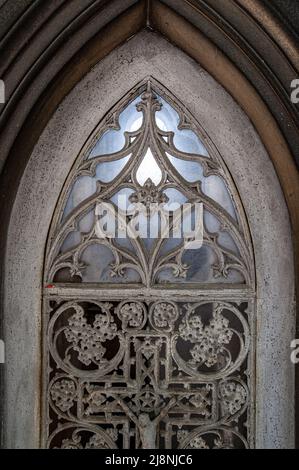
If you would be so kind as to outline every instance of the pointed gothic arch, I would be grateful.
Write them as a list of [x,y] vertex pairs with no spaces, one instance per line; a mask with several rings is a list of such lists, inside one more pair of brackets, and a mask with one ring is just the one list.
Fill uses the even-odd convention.
[[[292,374],[290,370],[285,370],[284,380],[282,377],[278,378],[276,374],[272,376],[273,370],[270,366],[266,374],[261,374],[259,378],[259,383],[261,384],[261,389],[264,384],[270,394],[268,403],[258,409],[258,417],[257,417],[258,428],[260,426],[260,434],[258,439],[258,445],[263,446],[263,444],[268,446],[275,445],[275,446],[286,446],[292,441],[292,426],[290,424],[292,419],[292,413],[290,411],[292,400],[292,388],[290,388],[289,400],[286,400],[288,404],[285,403],[282,404],[281,415],[279,417],[276,411],[270,408],[275,405],[272,404],[277,403],[277,393],[279,393],[279,387],[274,386],[273,395],[271,395],[271,391],[267,387],[271,382],[272,378],[274,381],[273,383],[282,383],[285,380],[285,383],[290,383],[292,382],[291,374]],[[31,393],[28,394],[25,392],[23,405],[24,405],[19,417],[20,417],[19,423],[21,423],[15,437],[18,446],[27,445],[23,443],[28,439],[27,442],[35,443],[34,445],[40,445],[38,443],[39,442],[38,436],[36,434],[34,435],[27,434],[25,438],[25,430],[30,428],[32,409],[31,405],[28,405],[30,400],[28,400],[29,396],[34,396],[36,394],[35,406],[34,407],[33,417],[38,428],[39,423],[39,408],[38,407],[37,387],[33,386],[32,388],[31,385],[33,384],[29,384],[29,389],[31,387]],[[287,321],[284,326],[287,324],[288,328],[287,331],[283,329],[283,326],[279,323],[276,325],[276,333],[273,331],[269,334],[268,340],[271,343],[267,342],[263,345],[261,340],[259,351],[263,351],[265,353],[265,357],[270,357],[271,354],[270,352],[271,350],[276,351],[274,341],[278,341],[278,331],[282,332],[289,339],[292,336],[290,335],[291,320],[289,320],[289,323]],[[259,127],[259,123],[258,119],[254,120],[256,126],[260,129],[260,134],[263,138],[269,152],[273,157],[275,162],[276,161],[278,166],[277,167],[279,172],[279,168],[282,168],[278,160],[275,160],[275,149],[271,150],[271,138],[273,138],[273,135],[278,138],[276,141],[283,148],[286,156],[288,154],[288,150],[285,150],[285,147],[279,135],[278,129],[275,129],[275,126],[271,128],[273,132],[272,134],[270,133],[267,135],[267,130],[263,126]],[[286,310],[291,314],[292,308],[290,304],[293,297],[292,281],[290,280],[290,283],[287,281],[284,287],[283,300],[285,305],[290,305]],[[33,315],[37,322],[33,328],[33,335],[32,334],[33,348],[32,348],[32,353],[34,357],[37,351],[34,345],[38,344],[38,324],[39,324],[39,320]],[[286,246],[289,247],[286,249],[285,257],[283,255],[282,266],[285,266],[286,258],[289,260],[292,256],[289,244],[289,236],[285,233],[281,234],[281,238],[286,241]],[[13,438],[13,429],[15,429],[14,420],[16,418],[12,415],[6,421],[8,425],[8,436],[12,436],[7,438],[7,441],[10,440],[11,443]],[[270,417],[274,418],[275,423],[273,425],[269,434],[267,434],[267,437],[261,437],[263,433],[263,423],[264,423],[264,427],[268,429],[268,418]],[[273,304],[273,313],[276,314],[276,312],[282,312],[281,307],[279,307],[279,301],[277,300],[278,294],[276,298],[277,302],[275,305]],[[265,263],[264,269],[267,265],[269,268],[270,264],[269,258],[266,256],[266,259],[263,256],[259,257],[259,260],[261,260],[261,265],[263,262]],[[13,268],[14,264],[11,264],[11,271],[14,281],[17,281],[17,284],[19,286],[21,285],[21,281],[17,281],[18,276],[15,275],[16,274]],[[24,376],[21,374],[17,367],[15,369],[16,375],[19,374],[20,377],[23,377],[23,385],[25,384],[25,391],[28,384]],[[17,224],[14,225],[15,222],[11,221],[10,227],[11,226],[12,233],[18,234]],[[266,326],[262,323],[266,321],[265,317],[260,317],[258,326],[263,331],[263,329]],[[287,232],[288,220],[286,215],[282,215],[283,209],[281,214],[281,220],[285,221],[282,223],[287,224],[285,226]],[[259,255],[262,253],[260,243],[263,243],[260,241],[256,243],[255,250],[258,251]],[[288,360],[288,350],[285,350],[281,353],[284,361]],[[59,192],[58,183],[53,180],[56,180],[53,178],[52,180],[55,187],[54,191],[57,197],[57,190]],[[10,261],[13,258],[12,253],[8,247],[7,258]],[[267,356],[267,351],[265,351],[263,349],[266,343],[270,346],[270,351],[268,351],[269,356]],[[292,200],[294,192],[288,190],[285,192],[289,194],[289,200]],[[283,203],[281,202],[280,196],[278,197],[278,205],[282,204],[281,207],[283,207]],[[15,311],[18,310],[17,303],[14,305],[12,310]],[[9,289],[10,279],[6,280],[6,286]],[[37,300],[39,298],[37,291],[33,294],[34,297],[36,295],[35,299]],[[24,296],[25,288],[21,289],[20,296],[22,291],[22,295],[26,298],[26,295]],[[274,186],[279,193],[279,191],[276,183],[273,181]],[[265,299],[261,297],[259,299],[261,305]],[[36,289],[38,282],[35,278],[34,285]],[[269,295],[273,286],[270,287],[266,296]],[[11,383],[8,387],[12,387],[14,390],[15,384]],[[18,196],[15,208],[18,207],[19,196]],[[251,110],[248,110],[248,115],[252,117]],[[263,269],[259,271],[261,266],[258,267],[258,272],[265,272]],[[280,432],[275,432],[274,428],[280,429]],[[241,187],[240,178],[243,179],[239,173],[239,182]],[[40,265],[35,267],[35,269],[40,270]],[[271,218],[264,222],[270,223]],[[178,93],[178,97],[180,95],[181,91],[180,89]],[[285,320],[286,317],[284,316],[280,319]],[[205,62],[206,68],[210,67]],[[164,31],[166,33],[167,28],[164,28]],[[259,108],[260,110],[263,109],[263,113],[265,110],[263,108]],[[296,211],[293,212],[295,218]],[[6,304],[6,309],[10,305]],[[281,176],[283,182],[284,176]],[[51,210],[53,214],[53,205]],[[33,362],[36,368],[35,360]],[[8,400],[8,409],[9,409],[9,400]],[[238,172],[236,169],[231,170]],[[289,273],[291,278],[292,273]],[[66,176],[64,171],[64,178]],[[45,223],[48,224],[49,220]],[[211,66],[211,72],[213,67]],[[271,120],[268,121],[268,125]],[[234,179],[238,180],[238,177]],[[27,216],[31,214],[27,213]],[[261,286],[259,292],[261,292]],[[272,339],[276,337],[276,340]],[[24,269],[22,272],[25,273]],[[34,310],[35,313],[38,311]],[[246,93],[244,93],[243,98]],[[261,159],[261,161],[266,161]],[[290,174],[295,174],[291,172]],[[61,180],[60,180],[60,185],[61,185]],[[266,182],[265,187],[267,187]],[[27,191],[28,191],[28,186],[27,186]],[[262,309],[266,307],[261,307]],[[29,419],[28,416],[31,415]],[[181,100],[184,102],[184,99]],[[47,188],[50,190],[50,187]],[[33,321],[32,326],[35,320]],[[270,360],[269,365],[271,364]],[[284,395],[287,396],[287,393]],[[276,319],[278,321],[278,317]]]
[[[45,264],[44,297],[45,338],[44,387],[43,399],[47,408],[43,432],[49,447],[146,448],[234,448],[254,446],[255,308],[255,273],[251,239],[245,215],[238,193],[217,149],[186,108],[153,78],[147,78],[127,94],[105,117],[83,147],[63,188],[50,231]],[[98,219],[101,204],[106,215],[104,223]],[[196,216],[196,208],[201,205],[202,220]],[[188,235],[181,219],[189,220]],[[70,285],[73,290],[72,300],[68,295]],[[104,224],[110,225],[110,231],[104,230]],[[147,420],[144,428],[140,416]],[[193,238],[190,233],[193,218]]]

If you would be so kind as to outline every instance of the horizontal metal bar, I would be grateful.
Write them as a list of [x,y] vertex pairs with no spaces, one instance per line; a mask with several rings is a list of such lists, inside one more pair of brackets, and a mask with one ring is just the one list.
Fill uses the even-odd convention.
[[85,286],[70,286],[56,285],[44,289],[44,294],[46,298],[78,299],[95,300],[100,299],[117,300],[132,299],[153,300],[153,301],[162,299],[164,300],[187,301],[191,299],[194,301],[203,299],[212,300],[216,299],[231,300],[239,300],[243,301],[255,298],[255,293],[252,289],[238,286],[234,287],[225,287],[217,285],[210,287],[199,287],[193,288],[182,286],[159,288],[152,287],[150,288],[142,287],[122,286],[118,285],[113,287]]

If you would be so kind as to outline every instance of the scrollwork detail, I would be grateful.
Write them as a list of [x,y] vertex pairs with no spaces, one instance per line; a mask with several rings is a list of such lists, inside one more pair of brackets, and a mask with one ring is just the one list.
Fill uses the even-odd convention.
[[118,316],[122,321],[124,330],[125,329],[129,328],[134,329],[142,329],[147,319],[147,313],[144,306],[141,302],[124,302],[119,305],[117,310]]
[[179,316],[178,308],[174,303],[168,302],[157,302],[151,307],[150,312],[150,316],[151,322],[153,327],[159,331],[172,331],[175,324]]
[[[105,315],[96,315],[95,320],[92,326],[88,324],[83,312],[77,312],[68,320],[69,326],[65,331],[65,336],[68,342],[72,344],[72,349],[78,353],[78,359],[84,364],[88,366],[93,362],[100,365],[108,362],[103,358],[107,350],[101,345],[108,340],[114,339],[117,333],[117,328],[113,320]],[[110,305],[106,304],[105,309],[110,309]]]
[[220,384],[219,392],[223,414],[226,415],[233,416],[240,412],[248,400],[248,393],[244,384],[234,381],[225,381]]
[[72,379],[66,378],[61,378],[55,381],[54,381],[50,389],[50,395],[52,400],[58,409],[63,412],[67,412],[71,410],[74,404],[77,399],[77,389],[76,385]]

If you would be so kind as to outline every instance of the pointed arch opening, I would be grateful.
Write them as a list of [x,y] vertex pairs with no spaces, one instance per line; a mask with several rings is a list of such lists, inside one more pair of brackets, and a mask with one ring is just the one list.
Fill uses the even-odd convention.
[[184,105],[151,76],[133,88],[104,118],[83,147],[67,179],[57,206],[50,231],[45,266],[44,281],[47,287],[44,297],[46,342],[45,355],[45,442],[48,447],[108,448],[247,448],[253,445],[254,360],[255,348],[252,337],[255,327],[255,267],[250,234],[244,210],[236,187],[217,149],[205,131]]
[[[256,364],[256,387],[254,374],[245,382],[233,384],[232,392],[251,397],[239,411],[241,432],[229,432],[228,423],[219,426],[218,441],[214,426],[207,437],[203,424],[180,435],[168,445],[174,447],[215,446],[273,448],[293,446],[293,368],[289,362],[289,343],[294,334],[294,275],[290,262],[293,258],[290,223],[285,200],[269,156],[247,114],[217,82],[195,62],[156,33],[146,31],[139,34],[101,61],[73,90],[55,112],[35,146],[18,189],[10,220],[5,257],[6,268],[4,306],[6,314],[7,355],[10,367],[10,376],[6,383],[5,396],[6,443],[9,447],[50,447],[141,446],[141,441],[123,443],[107,419],[83,413],[80,417],[80,427],[72,417],[75,408],[68,408],[81,390],[84,406],[87,393],[94,394],[100,407],[102,398],[98,390],[77,388],[71,376],[78,378],[76,369],[84,369],[79,381],[82,385],[94,368],[81,353],[81,344],[70,355],[67,373],[57,370],[66,381],[55,384],[55,375],[49,380],[49,371],[41,361],[40,340],[53,332],[50,346],[44,341],[44,359],[49,358],[49,348],[56,356],[48,361],[51,367],[64,360],[63,340],[72,348],[74,328],[81,328],[93,337],[98,355],[95,359],[100,363],[107,358],[99,346],[98,330],[118,333],[123,331],[123,319],[131,318],[131,307],[122,303],[129,299],[134,308],[133,324],[124,327],[133,330],[138,319],[142,322],[146,313],[149,322],[158,320],[157,336],[170,337],[163,320],[165,308],[160,304],[162,295],[167,308],[166,318],[182,327],[182,333],[187,338],[170,344],[176,361],[192,375],[195,365],[188,362],[201,354],[196,333],[209,333],[219,322],[226,331],[233,329],[226,323],[235,315],[234,328],[243,340],[240,357],[242,362],[245,354],[249,364]],[[237,207],[237,216],[245,209],[252,240],[246,246],[255,253],[255,282],[250,278],[251,285],[222,283],[220,291],[216,282],[205,285],[199,280],[186,286],[184,278],[172,288],[166,283],[149,287],[143,284],[112,283],[112,288],[102,283],[82,282],[80,275],[72,277],[68,269],[68,281],[42,284],[49,271],[43,269],[45,253],[48,263],[52,237],[57,235],[49,229],[54,228],[59,217],[57,207],[65,209],[72,186],[68,176],[82,156],[82,141],[91,143],[90,134],[95,136],[94,146],[99,137],[93,131],[115,105],[125,96],[131,104],[127,90],[133,90],[137,82],[154,75],[153,90],[177,111],[181,109],[194,117],[199,138],[210,155],[210,142],[221,156],[221,167],[229,172],[223,182],[235,202],[234,191],[240,195],[241,207]],[[163,405],[155,406],[155,412],[146,413],[151,422],[157,419],[162,430],[174,416],[172,399],[166,399]],[[103,345],[118,361],[123,352],[116,336]],[[183,302],[194,307],[197,312],[184,311],[185,324],[179,324],[180,316],[175,320],[182,292],[185,296]],[[124,395],[117,415],[128,423],[128,411],[137,415]],[[61,316],[62,339],[56,354],[53,342],[57,336],[56,314]],[[215,372],[213,364],[204,371],[197,370],[201,383],[208,384],[207,373]],[[101,185],[113,182],[114,170],[101,175]],[[44,374],[42,402],[44,412],[40,412],[40,385],[41,369]],[[179,160],[178,170],[184,172],[184,159],[172,154],[173,163]],[[186,180],[191,185],[197,182],[194,169]],[[120,317],[106,307],[108,302],[114,312],[124,309],[125,315]],[[130,425],[137,435],[139,426],[130,417]],[[166,443],[160,442],[156,431],[154,445],[163,447]],[[157,157],[152,150],[151,164],[159,165]],[[190,354],[187,358],[181,351],[187,344]],[[67,392],[70,400],[63,405],[61,399]],[[102,372],[110,374],[109,366],[102,365]],[[58,405],[66,409],[60,419]],[[201,324],[197,317],[207,318],[207,323]],[[245,342],[249,327],[251,343]],[[141,170],[141,185],[147,182]],[[160,184],[160,173],[152,183]],[[150,296],[148,306],[143,299],[146,295]],[[48,421],[49,403],[53,409]],[[23,250],[24,238],[30,241]],[[211,303],[211,292],[214,288],[215,297]],[[120,301],[119,289],[126,298]],[[280,140],[279,130],[272,134]],[[166,81],[167,89],[158,85]],[[233,332],[228,331],[227,341]],[[248,315],[247,322],[240,321]],[[122,436],[119,425],[117,432]],[[53,397],[50,391],[53,384]],[[109,402],[106,407],[109,415]]]

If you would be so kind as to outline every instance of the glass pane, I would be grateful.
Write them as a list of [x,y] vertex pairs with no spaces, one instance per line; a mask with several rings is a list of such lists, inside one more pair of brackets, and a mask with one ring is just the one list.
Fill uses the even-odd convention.
[[177,207],[180,206],[188,201],[187,197],[175,188],[169,188],[164,191],[164,193],[167,197],[169,200],[167,204],[165,205],[165,209],[171,211],[169,210],[173,210]]
[[83,274],[82,282],[92,283],[96,283],[100,282],[111,283],[123,282],[128,283],[135,282],[140,283],[140,277],[136,271],[132,270],[128,270],[126,277],[123,279],[117,276],[113,276],[111,268],[115,262],[115,258],[111,250],[105,246],[97,244],[88,247],[83,254],[82,260],[86,265]]
[[81,203],[85,200],[92,196],[96,191],[96,179],[86,176],[82,176],[77,179],[73,186],[72,190],[68,199],[64,213],[63,218],[64,219]]
[[99,140],[91,152],[88,158],[93,158],[98,156],[110,154],[118,152],[122,150],[125,144],[125,132],[133,132],[137,130],[142,126],[143,119],[141,113],[137,111],[136,106],[140,101],[140,97],[138,97],[120,114],[119,119],[120,130],[108,130]]
[[236,215],[234,205],[225,183],[221,177],[213,175],[206,177],[203,174],[203,169],[201,164],[197,162],[184,160],[174,157],[167,153],[167,156],[174,167],[185,180],[191,183],[201,181],[201,188],[203,193],[215,201],[220,205],[236,220]]
[[84,269],[83,278],[83,282],[98,282],[105,279],[109,273],[109,268],[110,264],[114,262],[114,256],[110,249],[102,245],[97,244],[89,246],[85,251],[81,259],[86,264],[86,268]]
[[184,160],[174,157],[167,153],[167,155],[171,163],[181,176],[187,181],[192,183],[200,180],[201,182],[203,179],[203,170],[202,165],[197,162]]
[[71,232],[66,238],[62,245],[60,250],[62,254],[63,253],[66,253],[72,249],[80,244],[81,240],[81,233],[79,232]]
[[209,197],[214,200],[220,205],[237,221],[237,218],[233,202],[226,185],[222,178],[218,176],[212,175],[209,177],[203,179],[202,185],[202,189],[204,193]]
[[181,246],[183,242],[182,238],[169,238],[164,241],[160,251],[160,256],[166,255],[172,251],[173,250],[177,249]]
[[81,219],[79,222],[78,227],[79,231],[75,231],[70,233],[66,238],[62,245],[61,250],[62,253],[65,253],[72,249],[76,246],[80,244],[82,235],[87,233],[90,232],[94,224],[95,219],[94,212],[95,211],[91,211],[83,217]]
[[211,267],[216,260],[216,258],[212,250],[208,247],[203,247],[199,250],[189,250],[185,252],[183,259],[183,263],[189,266],[189,268],[186,274],[186,277],[178,277],[174,274],[174,270],[170,268],[162,271],[161,272],[158,277],[158,282],[165,283],[170,283],[207,282],[211,280],[211,276],[212,272]]
[[133,189],[129,188],[123,188],[111,197],[110,201],[117,206],[121,211],[127,211],[132,205],[130,201],[130,196],[136,192]]
[[97,167],[96,172],[96,177],[94,178],[86,176],[80,177],[78,179],[75,183],[72,190],[67,203],[65,211],[64,210],[63,220],[80,204],[90,197],[96,193],[97,185],[97,181],[100,181],[104,183],[108,183],[114,180],[125,167],[129,160],[131,155],[120,160],[109,162],[100,163]]
[[[158,274],[156,283],[161,284],[173,284],[180,283],[178,284],[209,283],[221,283],[226,284],[231,283],[244,284],[244,278],[242,274],[236,270],[231,270],[226,277],[219,275],[215,278],[213,266],[217,263],[217,258],[215,252],[209,246],[204,246],[199,250],[187,250],[182,259],[184,267],[181,272],[185,275],[179,276],[176,268],[167,268],[163,270]],[[165,248],[161,253],[165,252]]]
[[143,186],[148,179],[151,179],[153,183],[157,186],[161,181],[162,177],[162,173],[150,149],[148,149],[145,156],[140,165],[138,169],[136,177],[139,184]]
[[179,130],[178,127],[180,120],[179,115],[169,103],[162,98],[160,96],[159,99],[163,105],[161,111],[156,113],[156,121],[159,128],[164,131],[168,131],[174,132],[174,144],[177,149],[185,153],[198,154],[203,156],[210,157],[207,150],[202,142],[193,130],[189,129]]
[[158,112],[156,113],[155,118],[158,126],[161,130],[170,132],[177,132],[179,123],[180,121],[179,115],[173,107],[166,101],[161,97],[159,95],[159,101],[162,105],[162,109]]
[[174,144],[177,149],[185,153],[194,154],[198,154],[206,157],[210,157],[209,156],[208,152],[204,145],[192,130],[180,130],[175,133],[174,139]]
[[221,222],[214,216],[207,211],[204,211],[204,224],[207,231],[211,234],[218,233],[218,244],[227,249],[238,255],[239,255],[239,251],[237,246],[232,237],[227,231],[221,231]]
[[121,172],[125,167],[128,162],[129,162],[131,155],[130,155],[120,160],[118,160],[111,162],[106,162],[100,163],[97,167],[96,172],[96,176],[97,180],[107,183],[113,181]]

